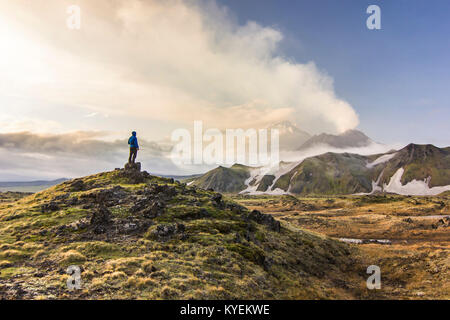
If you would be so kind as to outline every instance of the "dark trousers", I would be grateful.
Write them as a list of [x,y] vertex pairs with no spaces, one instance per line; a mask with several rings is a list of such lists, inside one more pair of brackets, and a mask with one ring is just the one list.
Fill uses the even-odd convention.
[[135,163],[135,161],[137,154],[137,148],[133,147],[131,147],[130,150],[129,158],[128,162],[131,163]]

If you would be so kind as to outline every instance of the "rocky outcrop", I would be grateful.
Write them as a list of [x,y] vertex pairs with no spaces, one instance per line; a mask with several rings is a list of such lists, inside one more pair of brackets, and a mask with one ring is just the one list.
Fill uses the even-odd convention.
[[256,223],[265,225],[271,230],[276,232],[280,232],[281,226],[280,222],[276,220],[272,216],[268,214],[264,214],[257,210],[253,210],[253,211],[245,216],[249,220],[255,221]]
[[48,213],[59,210],[59,206],[58,205],[55,201],[51,201],[51,202],[43,204],[41,207],[41,212],[44,213]]
[[186,229],[185,225],[180,223],[175,223],[177,224],[162,224],[155,226],[157,227],[150,231],[149,232],[147,236],[149,239],[161,241],[167,241],[176,238],[182,240],[183,240],[187,237],[185,233]]
[[90,220],[90,225],[93,227],[94,233],[99,234],[106,232],[107,229],[110,224],[111,226],[111,214],[109,210],[105,207],[101,206],[103,207],[100,207],[94,211]]
[[141,169],[141,163],[139,162],[135,163],[127,163],[124,165],[124,169],[130,171],[139,171],[140,173]]
[[126,179],[131,184],[138,184],[144,182],[145,178],[149,176],[149,175],[146,171],[142,172],[141,171],[141,163],[139,162],[137,163],[126,163],[124,167],[124,169],[120,169],[117,171],[120,171],[120,176]]

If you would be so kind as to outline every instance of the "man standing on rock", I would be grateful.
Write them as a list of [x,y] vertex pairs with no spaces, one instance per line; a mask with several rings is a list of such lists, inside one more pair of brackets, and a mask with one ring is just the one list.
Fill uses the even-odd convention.
[[137,156],[137,152],[139,149],[138,141],[136,136],[136,132],[134,130],[132,133],[132,136],[129,138],[128,143],[130,147],[130,151],[128,163],[135,163],[135,160]]

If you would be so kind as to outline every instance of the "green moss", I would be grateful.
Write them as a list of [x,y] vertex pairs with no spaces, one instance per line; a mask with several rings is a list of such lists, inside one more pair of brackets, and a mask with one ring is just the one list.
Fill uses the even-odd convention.
[[30,273],[35,269],[23,267],[10,267],[8,268],[0,269],[0,279],[8,279],[14,276],[21,275],[29,273]]
[[70,250],[62,254],[62,258],[61,263],[63,266],[68,266],[73,264],[77,265],[81,264],[86,261],[86,257],[79,252],[74,250]]
[[198,220],[191,223],[187,224],[186,232],[189,234],[207,233],[214,234],[220,233],[223,234],[227,234],[233,232],[244,232],[247,225],[247,223],[240,221],[234,221],[212,220]]
[[121,250],[120,246],[116,244],[108,243],[101,241],[95,241],[91,242],[87,242],[76,245],[76,249],[84,255],[88,257],[107,258],[107,259],[120,257],[127,256],[127,254]]
[[265,255],[264,256],[264,251],[263,251],[259,248],[251,244],[246,245],[240,244],[227,244],[225,247],[229,250],[233,252],[235,252],[239,254],[246,259],[256,264],[261,265],[263,264]]
[[0,259],[7,259],[7,260],[15,262],[23,260],[28,257],[29,257],[29,254],[20,250],[11,249],[7,250],[0,252]]
[[124,219],[130,217],[134,215],[129,211],[129,209],[128,208],[120,206],[115,207],[109,209],[109,210],[112,216],[112,217]]

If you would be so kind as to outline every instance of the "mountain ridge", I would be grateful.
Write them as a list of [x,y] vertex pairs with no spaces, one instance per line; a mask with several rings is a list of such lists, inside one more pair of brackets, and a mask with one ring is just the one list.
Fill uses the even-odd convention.
[[362,147],[367,146],[373,143],[371,139],[361,131],[352,129],[353,130],[348,130],[340,134],[336,135],[324,133],[318,134],[320,135],[315,135],[302,144],[301,143],[297,150],[305,150],[313,147],[319,145],[325,145],[336,148]]
[[[431,145],[424,145],[410,144],[397,151],[390,151],[386,153],[366,156],[356,154],[327,152],[323,154],[307,158],[297,163],[291,163],[292,168],[285,172],[275,173],[241,165],[240,169],[242,176],[227,175],[227,184],[234,186],[233,190],[229,189],[221,189],[221,185],[210,176],[208,187],[225,192],[237,192],[272,193],[314,194],[349,194],[360,193],[389,192],[403,194],[422,195],[433,194],[441,190],[443,192],[450,188],[450,147],[441,148]],[[197,180],[194,184],[200,187],[204,187],[203,180]]]

